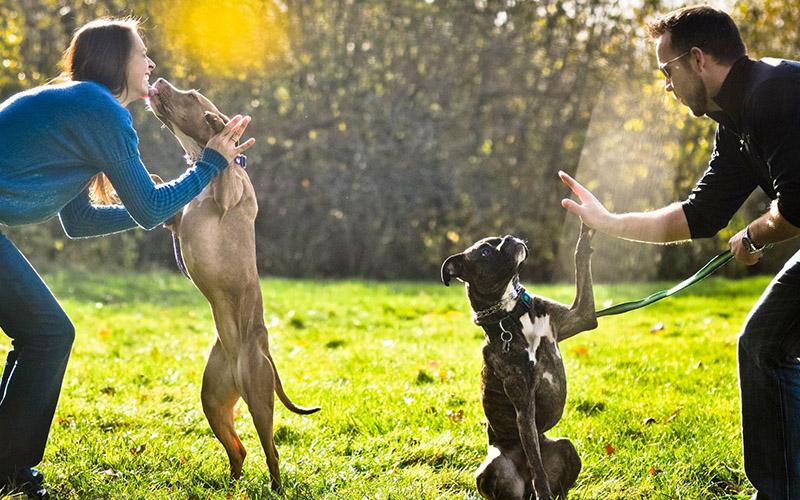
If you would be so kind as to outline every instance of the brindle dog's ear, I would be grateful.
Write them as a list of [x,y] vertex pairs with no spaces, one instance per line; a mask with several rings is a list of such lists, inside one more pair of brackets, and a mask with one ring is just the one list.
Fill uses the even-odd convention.
[[456,278],[460,279],[463,271],[463,262],[464,258],[462,254],[457,254],[446,259],[441,268],[441,278],[445,286],[449,286],[451,279]]
[[224,128],[225,124],[220,117],[216,114],[209,111],[206,111],[204,115],[207,122],[211,127],[215,134],[220,133]]

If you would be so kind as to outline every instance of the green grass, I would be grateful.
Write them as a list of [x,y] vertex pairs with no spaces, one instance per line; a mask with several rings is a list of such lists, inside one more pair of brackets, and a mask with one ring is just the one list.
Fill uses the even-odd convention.
[[[482,332],[471,323],[469,307],[462,287],[425,283],[324,282],[263,280],[265,312],[273,355],[289,395],[300,405],[322,405],[321,413],[299,417],[278,404],[274,415],[286,499],[478,499],[472,476],[486,452],[484,417],[479,402]],[[42,467],[56,499],[271,499],[269,477],[250,416],[241,402],[236,423],[248,452],[242,481],[229,481],[226,455],[205,422],[199,398],[203,361],[215,333],[206,299],[186,280],[174,274],[120,275],[64,273],[45,277],[77,327],[77,337]],[[734,282],[711,278],[687,291],[642,310],[600,319],[599,328],[561,343],[568,379],[568,400],[562,421],[548,435],[570,437],[580,453],[584,466],[570,499],[745,499],[748,486],[742,469],[734,338],[750,306],[769,281],[764,278]],[[669,284],[596,286],[597,305],[640,298]],[[529,291],[568,303],[573,299],[573,286],[528,286]],[[3,341],[0,356],[10,347]],[[650,333],[659,322],[663,329]]]

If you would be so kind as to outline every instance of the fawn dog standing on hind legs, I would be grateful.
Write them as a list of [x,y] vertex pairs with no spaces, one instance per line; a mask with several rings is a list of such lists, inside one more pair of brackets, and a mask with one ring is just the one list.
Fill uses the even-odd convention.
[[465,282],[475,321],[486,333],[486,342],[483,347],[484,361],[481,376],[481,400],[488,423],[489,454],[476,473],[478,491],[487,500],[541,500],[564,499],[577,478],[581,468],[581,461],[572,443],[566,438],[549,439],[544,433],[557,424],[562,415],[566,398],[566,377],[558,345],[560,341],[597,326],[590,265],[592,231],[582,224],[575,256],[577,294],[571,307],[537,296],[529,296],[519,282],[519,270],[528,255],[528,249],[523,242],[511,236],[482,239],[462,253],[449,257],[441,267],[442,279],[447,286],[453,277]]
[[[241,477],[245,450],[235,430],[233,409],[240,397],[244,399],[251,414],[266,457],[273,490],[281,491],[278,455],[273,434],[274,393],[288,409],[299,414],[315,413],[319,408],[302,408],[295,405],[285,393],[269,350],[268,333],[263,318],[263,303],[256,263],[254,223],[258,208],[254,189],[247,174],[241,166],[232,163],[174,218],[171,228],[180,240],[180,249],[189,277],[210,302],[217,333],[204,370],[201,393],[203,409],[211,428],[226,450],[230,463],[230,473],[235,478]],[[196,91],[180,91],[162,78],[151,87],[148,98],[151,110],[179,140],[189,159],[199,157],[209,139],[221,131],[228,120],[209,100]]]

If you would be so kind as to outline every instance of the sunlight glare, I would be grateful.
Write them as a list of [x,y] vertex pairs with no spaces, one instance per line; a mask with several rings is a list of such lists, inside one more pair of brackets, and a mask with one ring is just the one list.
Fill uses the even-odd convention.
[[[662,82],[655,81],[637,92],[631,92],[627,81],[608,82],[601,92],[601,98],[592,113],[575,178],[594,193],[607,209],[613,212],[650,211],[673,202],[671,190],[678,167],[671,149],[687,147],[681,142],[680,117],[683,110],[672,102],[665,102]],[[597,282],[606,280],[651,278],[655,275],[662,248],[657,245],[644,245],[602,235],[594,239],[593,246],[596,251],[592,260],[601,264],[593,270]],[[559,257],[571,272],[577,226],[566,224],[561,241]],[[577,223],[578,219],[571,214],[566,220]]]
[[170,5],[164,12],[162,28],[170,46],[198,62],[205,69],[225,74],[262,68],[281,59],[287,49],[286,14],[285,7],[271,0],[178,0],[164,3]]

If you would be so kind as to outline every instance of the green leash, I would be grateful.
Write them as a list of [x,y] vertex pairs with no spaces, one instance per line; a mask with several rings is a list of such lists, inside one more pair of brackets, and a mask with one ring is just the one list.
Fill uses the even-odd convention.
[[655,293],[645,298],[639,300],[621,303],[595,312],[597,317],[620,314],[644,307],[680,291],[691,285],[696,283],[707,277],[729,261],[733,256],[730,250],[726,251],[716,256],[692,276],[682,282],[667,290],[663,290]]

